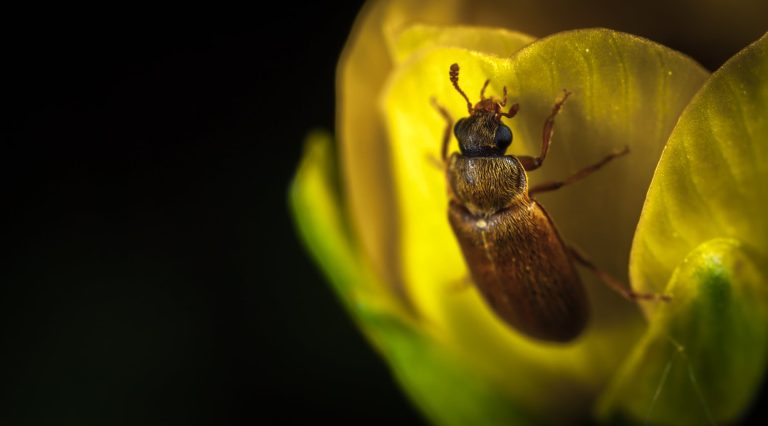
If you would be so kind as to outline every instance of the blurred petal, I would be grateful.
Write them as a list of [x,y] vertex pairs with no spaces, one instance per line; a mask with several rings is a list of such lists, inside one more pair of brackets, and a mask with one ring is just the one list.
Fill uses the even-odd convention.
[[675,270],[665,290],[675,296],[672,302],[659,305],[650,328],[614,379],[601,404],[600,413],[604,419],[632,421],[638,424],[695,425],[732,423],[738,420],[749,404],[763,377],[768,351],[768,289],[766,282],[765,260],[752,252],[750,248],[732,239],[714,239],[695,248]]
[[620,276],[625,274],[631,237],[654,166],[680,111],[707,77],[707,73],[688,57],[643,39],[606,30],[579,30],[548,37],[521,49],[511,59],[458,48],[428,48],[398,69],[385,93],[384,106],[390,136],[400,230],[400,252],[406,284],[418,312],[424,317],[425,332],[444,342],[447,350],[454,352],[482,377],[538,418],[556,422],[588,416],[590,404],[642,331],[643,324],[635,308],[586,278],[594,311],[593,322],[587,333],[571,345],[542,344],[522,337],[497,320],[473,290],[457,291],[453,288],[469,275],[448,223],[445,175],[428,157],[438,158],[445,123],[428,102],[433,95],[456,118],[466,115],[466,104],[448,82],[448,66],[457,61],[461,66],[461,85],[475,101],[486,78],[492,79],[488,94],[498,96],[506,84],[512,102],[520,102],[521,112],[509,122],[516,138],[509,152],[516,154],[538,153],[543,122],[564,87],[574,93],[557,121],[555,141],[544,168],[530,176],[533,182],[560,179],[628,144],[631,154],[589,178],[589,185],[581,184],[541,197],[566,239],[584,248],[605,268]]
[[535,417],[523,410],[516,401],[511,400],[493,384],[466,367],[465,361],[454,353],[445,350],[443,342],[426,334],[421,330],[405,325],[402,320],[394,317],[376,317],[368,315],[364,322],[382,354],[386,358],[396,377],[410,397],[432,423],[443,425],[510,425],[523,424],[530,425],[539,424]]
[[289,199],[294,219],[304,242],[339,294],[347,298],[360,287],[365,288],[369,283],[357,281],[359,270],[359,261],[349,237],[344,214],[340,207],[340,194],[335,170],[336,164],[333,154],[331,136],[322,132],[314,132],[307,137],[304,152],[300,164],[290,188]]
[[433,26],[421,24],[415,24],[404,29],[391,43],[391,55],[397,62],[401,62],[410,57],[418,56],[418,54],[431,48],[442,47],[455,47],[505,57],[510,56],[522,47],[534,41],[533,37],[521,33],[498,28],[450,26]]
[[400,304],[392,300],[392,295],[376,286],[379,281],[360,258],[348,234],[339,202],[338,186],[335,180],[336,169],[330,137],[323,133],[314,133],[308,137],[304,154],[290,190],[290,203],[296,223],[303,240],[358,325],[389,364],[400,383],[429,419],[436,423],[449,425],[482,424],[533,424],[519,408],[486,382],[476,376],[453,354],[444,350],[442,342],[434,340],[409,321],[406,313],[399,310]]
[[455,4],[435,0],[420,2],[397,0],[367,3],[357,20],[342,54],[337,71],[337,126],[345,198],[354,237],[360,243],[363,254],[370,259],[372,267],[404,302],[408,306],[407,296],[401,284],[400,267],[397,261],[397,231],[396,201],[390,184],[391,174],[386,136],[378,106],[381,90],[394,65],[387,49],[393,37],[412,22],[453,22],[460,18]]

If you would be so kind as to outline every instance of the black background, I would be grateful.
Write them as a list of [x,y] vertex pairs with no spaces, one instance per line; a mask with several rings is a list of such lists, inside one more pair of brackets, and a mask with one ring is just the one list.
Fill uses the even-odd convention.
[[[303,138],[311,128],[334,129],[334,76],[336,61],[361,2],[335,2],[333,10],[318,2],[309,5],[277,4],[278,12],[211,14],[206,10],[45,10],[4,14],[0,43],[3,71],[0,98],[2,151],[0,169],[6,219],[0,307],[4,361],[2,373],[3,396],[0,423],[18,425],[60,424],[97,425],[239,424],[317,422],[421,424],[421,419],[395,386],[386,369],[353,326],[297,240],[286,206],[286,188],[300,156]],[[722,59],[697,58],[712,68]]]
[[205,10],[100,12],[89,9],[52,11],[45,17],[32,10],[6,16],[0,44],[4,74],[2,85],[2,178],[8,254],[3,263],[0,320],[6,363],[2,366],[3,406],[0,423],[15,425],[71,424],[86,425],[248,424],[330,420],[345,423],[378,420],[413,424],[421,421],[398,391],[384,366],[355,329],[297,240],[287,211],[286,190],[299,159],[304,137],[312,127],[334,128],[334,68],[360,3],[337,3],[333,13],[319,3],[308,6],[283,5],[275,13],[241,12],[215,16]]

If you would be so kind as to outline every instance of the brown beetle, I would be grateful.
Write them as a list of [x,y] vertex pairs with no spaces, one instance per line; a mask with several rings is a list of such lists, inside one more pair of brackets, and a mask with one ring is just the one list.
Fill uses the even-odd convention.
[[[448,123],[443,140],[442,157],[445,163],[450,196],[448,216],[476,286],[495,313],[509,325],[527,335],[541,340],[567,342],[577,337],[585,327],[589,316],[589,308],[584,288],[573,264],[574,260],[593,270],[601,279],[628,299],[653,298],[658,296],[633,293],[605,272],[599,270],[584,256],[564,243],[549,215],[531,196],[536,193],[554,190],[588,175],[616,157],[627,153],[628,149],[613,153],[562,181],[546,182],[529,189],[526,172],[537,169],[545,160],[553,134],[555,117],[570,94],[566,90],[544,123],[541,149],[538,157],[504,155],[512,140],[512,130],[501,122],[502,117],[512,118],[518,112],[518,104],[512,105],[507,112],[502,111],[507,101],[506,86],[501,101],[483,96],[489,80],[483,86],[478,103],[473,106],[458,84],[459,65],[452,64],[449,75],[452,84],[467,102],[469,117],[461,118],[453,128],[451,117],[445,109],[434,103]],[[460,152],[447,156],[452,128],[459,143]]]

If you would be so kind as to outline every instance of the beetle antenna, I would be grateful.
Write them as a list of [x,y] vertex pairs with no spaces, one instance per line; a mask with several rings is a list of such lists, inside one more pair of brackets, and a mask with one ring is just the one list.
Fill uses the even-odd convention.
[[480,95],[481,100],[484,100],[485,98],[485,94],[484,96],[485,91],[488,86],[490,82],[490,79],[486,79],[486,80],[481,90]]
[[456,62],[450,66],[450,73],[449,71],[450,80],[457,91],[463,96],[467,103],[469,113],[472,114],[473,109],[472,105],[467,96],[462,89],[458,86],[459,70],[459,66]]

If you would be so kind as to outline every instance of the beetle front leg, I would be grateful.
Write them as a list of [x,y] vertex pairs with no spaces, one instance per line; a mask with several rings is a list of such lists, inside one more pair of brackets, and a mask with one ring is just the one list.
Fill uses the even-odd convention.
[[562,98],[555,103],[551,113],[545,122],[543,128],[541,149],[538,157],[524,156],[517,156],[526,171],[531,171],[537,169],[543,164],[549,149],[554,131],[554,122],[555,118],[560,111],[563,105],[571,93],[564,89],[564,94]]
[[446,121],[446,127],[444,131],[441,154],[441,156],[443,163],[447,163],[448,151],[448,147],[450,142],[453,125],[453,121],[451,116],[449,112],[434,99],[436,98],[431,98],[432,105],[436,108]]

